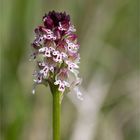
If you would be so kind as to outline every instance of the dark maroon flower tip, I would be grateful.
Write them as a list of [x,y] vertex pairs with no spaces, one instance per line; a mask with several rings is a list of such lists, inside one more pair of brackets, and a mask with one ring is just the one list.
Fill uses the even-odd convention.
[[68,14],[67,16],[65,12],[61,13],[63,12],[58,12],[52,11],[47,14],[46,13],[44,17],[43,18],[44,24],[47,28],[52,29],[54,27],[55,27],[59,26],[59,22],[65,23],[66,24],[64,25],[69,24],[70,18],[70,17]]

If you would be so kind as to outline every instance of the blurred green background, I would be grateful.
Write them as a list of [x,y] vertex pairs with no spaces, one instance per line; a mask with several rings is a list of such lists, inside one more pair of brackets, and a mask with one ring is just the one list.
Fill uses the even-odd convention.
[[0,2],[0,53],[1,57],[0,62],[0,81],[1,85],[0,100],[0,140],[53,140],[51,135],[52,129],[51,125],[52,121],[51,117],[52,99],[49,89],[38,85],[36,94],[32,95],[31,93],[33,81],[32,73],[34,69],[34,64],[28,61],[31,53],[31,49],[30,44],[34,38],[33,28],[42,23],[42,16],[50,10],[65,11],[71,15],[71,19],[75,26],[79,37],[79,41],[81,45],[80,50],[81,58],[80,71],[83,82],[81,87],[84,97],[84,101],[79,101],[74,93],[66,95],[62,103],[62,111],[61,130],[62,140],[140,140],[140,103],[140,97],[137,92],[140,92],[140,79],[138,74],[139,68],[138,62],[139,44],[138,12],[139,4],[138,0],[4,0]]

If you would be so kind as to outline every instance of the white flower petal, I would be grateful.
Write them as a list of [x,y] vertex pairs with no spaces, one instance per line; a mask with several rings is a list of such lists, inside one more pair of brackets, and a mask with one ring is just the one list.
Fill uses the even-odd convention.
[[45,52],[46,51],[46,47],[42,47],[44,48],[40,48],[39,51],[40,52]]
[[53,59],[56,63],[57,62],[61,63],[62,61],[62,55],[61,54],[57,54],[55,58],[54,56]]
[[49,68],[51,72],[54,72],[54,67],[53,66],[49,66],[51,67]]
[[65,90],[65,85],[62,81],[59,85],[59,86],[58,90],[63,93]]
[[56,50],[52,47],[49,47],[49,50],[52,52]]
[[43,76],[45,79],[48,75],[49,68],[50,67],[46,66],[41,70],[40,71],[40,72]]
[[70,71],[76,75],[80,74],[79,73],[79,71],[75,69],[78,69],[80,67],[78,65],[70,61],[66,61],[66,63],[68,66],[69,71]]
[[61,54],[63,59],[69,58],[68,57],[68,55],[66,53],[62,52]]
[[59,85],[61,82],[61,80],[56,80],[54,83],[54,85]]
[[58,55],[59,53],[59,51],[53,51],[53,55]]
[[50,57],[51,57],[51,54],[49,49],[48,48],[45,52],[45,56]]

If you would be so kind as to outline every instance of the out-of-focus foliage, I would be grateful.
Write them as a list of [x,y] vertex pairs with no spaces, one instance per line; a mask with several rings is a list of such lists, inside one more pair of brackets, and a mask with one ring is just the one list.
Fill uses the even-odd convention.
[[43,14],[51,10],[65,11],[70,14],[74,24],[75,24],[81,46],[80,50],[81,56],[81,66],[80,71],[83,78],[83,83],[81,89],[84,95],[84,101],[80,101],[76,99],[74,93],[65,96],[62,105],[62,140],[140,140],[140,112],[139,108],[140,96],[137,94],[140,92],[139,85],[140,83],[138,74],[139,70],[138,62],[139,44],[138,12],[139,6],[138,0],[58,0],[1,0],[0,3],[0,52],[1,56],[0,63],[0,80],[1,85],[0,100],[0,140],[51,140],[51,120],[52,122],[51,116],[52,98],[49,89],[43,86],[39,86],[35,95],[31,95],[32,85],[32,73],[34,69],[34,65],[28,61],[31,52],[30,43],[33,39],[33,31],[36,26],[40,24]]

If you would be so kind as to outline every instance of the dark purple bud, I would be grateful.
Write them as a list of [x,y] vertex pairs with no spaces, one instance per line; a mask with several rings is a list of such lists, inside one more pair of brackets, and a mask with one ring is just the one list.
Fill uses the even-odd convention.
[[54,23],[52,19],[50,18],[52,17],[46,16],[43,17],[44,25],[45,26],[49,29],[52,29],[54,25]]
[[66,15],[65,11],[64,13],[52,11],[52,12],[47,13],[49,14],[45,14],[45,16],[43,18],[44,24],[47,28],[52,29],[54,27],[55,27],[59,26],[59,22],[64,22],[62,21],[69,23],[70,19],[70,16],[68,15]]

